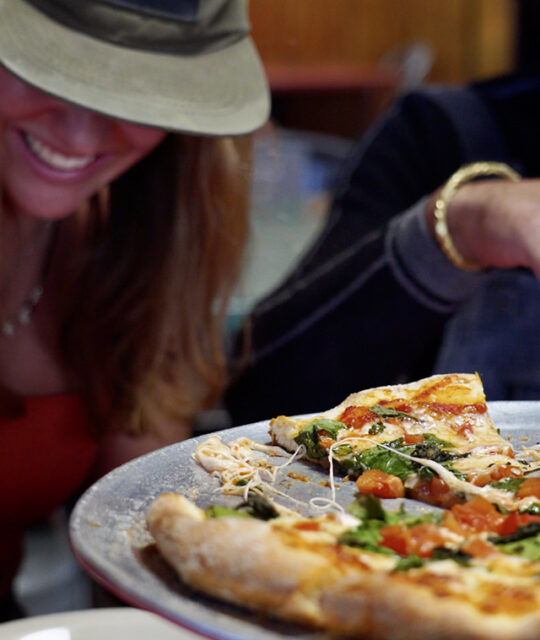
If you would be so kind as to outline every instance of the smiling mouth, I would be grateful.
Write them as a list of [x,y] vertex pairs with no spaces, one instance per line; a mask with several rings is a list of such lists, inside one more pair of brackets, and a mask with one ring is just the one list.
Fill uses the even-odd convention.
[[27,147],[38,160],[53,169],[63,171],[71,171],[83,169],[90,165],[97,159],[98,155],[72,156],[68,156],[52,149],[36,138],[23,131],[23,137]]

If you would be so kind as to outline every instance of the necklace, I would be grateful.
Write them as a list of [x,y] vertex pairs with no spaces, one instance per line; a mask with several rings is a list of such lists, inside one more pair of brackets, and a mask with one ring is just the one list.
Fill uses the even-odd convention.
[[9,337],[13,336],[19,326],[24,326],[30,324],[31,315],[37,305],[43,294],[43,287],[41,283],[34,286],[30,291],[27,297],[15,313],[8,318],[2,321],[0,328],[2,334]]
[[24,301],[16,311],[7,318],[0,322],[0,332],[7,337],[12,337],[16,332],[18,328],[29,325],[31,321],[31,315],[42,297],[44,289],[43,285],[51,259],[57,227],[55,224],[48,243],[43,264],[42,266],[38,283],[32,287]]

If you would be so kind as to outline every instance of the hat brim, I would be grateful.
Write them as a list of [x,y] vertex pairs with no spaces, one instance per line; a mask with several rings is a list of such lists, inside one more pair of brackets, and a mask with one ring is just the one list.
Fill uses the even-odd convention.
[[206,135],[238,135],[251,132],[264,124],[269,115],[270,103],[268,87],[263,68],[253,42],[247,37],[223,49],[203,54],[185,56],[134,50],[89,37],[55,22],[29,4],[18,0],[0,0],[0,62],[10,71],[32,85],[55,96],[115,118],[164,129]]

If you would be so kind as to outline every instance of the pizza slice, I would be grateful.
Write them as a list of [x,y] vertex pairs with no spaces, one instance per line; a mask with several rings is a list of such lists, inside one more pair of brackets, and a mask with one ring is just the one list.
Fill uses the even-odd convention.
[[292,452],[303,446],[305,455],[309,460],[338,469],[341,473],[354,478],[360,491],[385,498],[406,496],[446,508],[476,494],[509,509],[526,508],[540,499],[540,482],[533,486],[525,481],[525,474],[535,468],[533,462],[516,458],[511,444],[501,437],[490,418],[480,377],[476,374],[449,374],[434,376],[410,383],[369,389],[350,395],[339,405],[317,416],[308,419],[280,416],[271,420],[269,432],[274,443]]
[[162,555],[189,586],[208,595],[277,618],[342,635],[377,640],[489,640],[537,640],[540,632],[540,515],[520,513],[504,514],[480,497],[444,512],[415,516],[401,510],[386,512],[377,498],[359,495],[346,514],[340,511],[312,517],[281,511],[258,494],[251,494],[234,508],[217,505],[203,510],[179,494],[164,494],[153,503],[148,513],[148,526]]

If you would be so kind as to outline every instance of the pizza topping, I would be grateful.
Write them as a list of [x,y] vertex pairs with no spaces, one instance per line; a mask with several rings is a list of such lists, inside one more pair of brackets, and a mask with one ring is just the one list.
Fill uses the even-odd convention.
[[370,494],[382,498],[391,498],[404,497],[405,491],[402,480],[397,476],[386,473],[377,469],[370,469],[365,471],[362,475],[357,478],[356,485],[360,492],[364,494]]
[[[377,469],[385,473],[396,476],[404,481],[413,474],[420,473],[426,478],[434,474],[418,461],[423,460],[431,460],[439,462],[449,470],[455,473],[451,463],[461,455],[446,451],[443,447],[452,446],[429,434],[424,434],[422,441],[415,445],[407,445],[403,437],[384,443],[373,442],[376,446],[361,451],[355,455],[347,455],[343,458],[336,456],[336,460],[341,469],[348,473],[361,474],[370,469]],[[333,453],[337,453],[334,447]],[[348,441],[343,440],[339,443]]]
[[400,410],[393,407],[387,406],[382,406],[381,404],[377,404],[369,408],[369,411],[373,413],[381,418],[385,419],[392,418],[408,418],[413,420],[417,420],[419,419],[409,413]]
[[479,495],[503,507],[511,509],[528,508],[534,501],[534,497],[528,497],[516,500],[505,491],[488,486],[479,487],[458,477],[459,473],[451,469],[450,465],[425,458],[419,458],[409,454],[397,447],[389,447],[394,443],[378,443],[377,447],[388,450],[396,455],[410,461],[426,467],[438,474],[454,492],[472,496]]
[[511,492],[515,495],[517,491],[521,485],[526,479],[522,477],[518,477],[512,478],[509,477],[502,480],[489,483],[491,486],[498,489],[502,489]]
[[319,459],[325,457],[330,446],[337,438],[338,432],[346,426],[341,422],[329,419],[319,418],[304,425],[294,440],[298,445],[304,445],[308,456],[313,459]]
[[279,513],[271,503],[265,498],[258,493],[250,492],[246,500],[233,509],[222,506],[212,506],[207,509],[207,515],[210,517],[222,517],[227,516],[246,517],[250,517],[266,521],[275,518],[279,517]]
[[380,544],[393,550],[400,555],[407,556],[413,554],[421,558],[431,557],[435,548],[443,547],[450,539],[441,527],[433,523],[422,523],[411,527],[407,527],[403,525],[388,525],[379,530],[382,540]]
[[516,493],[516,498],[524,498],[532,496],[535,497],[540,498],[540,477],[533,477],[525,480],[519,487]]
[[450,512],[465,533],[490,531],[498,533],[505,520],[506,516],[499,512],[494,505],[481,496],[476,496],[471,500],[463,504],[456,504],[450,510]]

